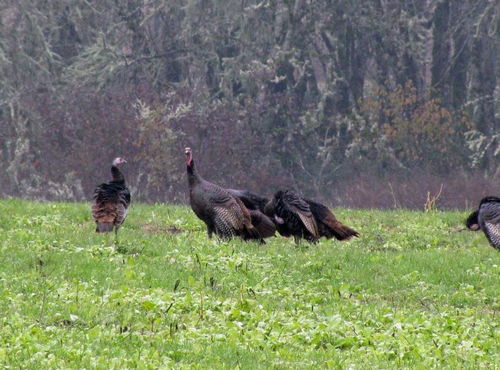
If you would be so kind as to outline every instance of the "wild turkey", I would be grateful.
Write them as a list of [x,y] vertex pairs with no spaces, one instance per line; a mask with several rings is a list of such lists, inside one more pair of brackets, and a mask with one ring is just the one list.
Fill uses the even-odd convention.
[[331,238],[334,237],[339,240],[346,240],[359,235],[356,231],[346,226],[339,222],[327,207],[317,202],[303,198],[291,190],[281,190],[274,194],[273,198],[265,207],[265,213],[272,218],[277,224],[277,229],[280,234],[284,236],[289,236],[293,235],[297,244],[302,237],[311,242],[315,242],[321,237]]
[[191,207],[195,213],[206,225],[209,238],[214,233],[222,239],[230,239],[235,236],[239,236],[245,240],[254,239],[264,242],[262,237],[252,223],[250,213],[243,203],[239,198],[233,196],[228,191],[221,187],[205,180],[198,174],[194,162],[191,148],[185,148],[186,161]]
[[231,195],[240,199],[249,211],[252,223],[259,232],[263,238],[266,238],[274,236],[276,231],[276,224],[267,216],[263,212],[264,207],[268,203],[268,199],[250,191],[246,190],[226,189]]
[[265,207],[265,214],[272,218],[276,222],[278,232],[282,235],[287,237],[293,235],[297,244],[302,237],[309,241],[315,241],[320,238],[318,227],[315,219],[311,211],[309,204],[295,193],[289,190],[281,191],[276,192],[273,198]]
[[112,179],[109,183],[104,183],[96,187],[93,197],[92,212],[92,216],[96,223],[96,232],[102,233],[111,232],[114,228],[116,236],[120,227],[126,218],[131,199],[129,190],[126,185],[124,177],[118,167],[122,164],[127,162],[123,158],[119,157],[113,160],[111,169]]
[[474,231],[483,230],[491,246],[500,250],[500,198],[491,196],[482,199],[479,206],[479,209],[470,214],[466,221],[467,228]]

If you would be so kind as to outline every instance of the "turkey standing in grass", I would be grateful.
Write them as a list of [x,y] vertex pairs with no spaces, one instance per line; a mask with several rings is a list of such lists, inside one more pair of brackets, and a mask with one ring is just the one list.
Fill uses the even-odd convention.
[[295,193],[289,190],[281,191],[276,192],[272,200],[268,202],[264,209],[266,215],[272,218],[276,224],[278,232],[283,236],[287,237],[293,235],[297,245],[302,237],[309,241],[316,241],[320,237],[317,224],[309,206],[304,200]]
[[231,195],[228,191],[221,187],[205,180],[197,173],[194,162],[191,148],[186,148],[185,150],[187,171],[189,187],[190,203],[191,207],[195,213],[206,225],[209,239],[213,233],[223,239],[230,239],[235,236],[239,236],[245,240],[254,239],[264,242],[261,235],[252,223],[250,214],[248,210],[240,199]]
[[109,183],[104,183],[96,187],[93,197],[92,212],[92,216],[96,223],[96,232],[103,233],[110,232],[114,229],[116,237],[121,225],[124,221],[127,215],[127,211],[130,204],[131,199],[129,190],[126,186],[124,177],[118,167],[122,164],[127,162],[123,158],[119,157],[113,160],[111,169],[112,179]]
[[479,209],[474,212],[467,218],[466,223],[467,228],[474,231],[483,230],[491,246],[500,250],[500,198],[491,196],[482,199],[479,206]]
[[250,191],[246,190],[225,189],[231,194],[241,200],[250,213],[252,223],[259,232],[263,238],[266,238],[274,236],[276,231],[276,224],[267,216],[263,212],[264,207],[268,203],[268,199]]
[[277,229],[280,234],[287,237],[293,235],[297,245],[302,237],[311,242],[316,242],[319,238],[324,236],[329,239],[333,237],[339,240],[347,240],[354,236],[360,235],[356,231],[346,226],[339,222],[327,207],[317,202],[303,198],[291,190],[279,191],[275,194],[273,198],[265,207],[265,212],[269,217],[273,218],[277,225]]

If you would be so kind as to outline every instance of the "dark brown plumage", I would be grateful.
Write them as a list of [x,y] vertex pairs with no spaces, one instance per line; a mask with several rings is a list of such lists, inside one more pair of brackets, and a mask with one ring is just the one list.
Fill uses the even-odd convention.
[[320,237],[332,238],[336,238],[338,240],[347,240],[353,237],[358,237],[359,233],[353,229],[339,222],[328,208],[322,204],[309,199],[304,199],[309,205],[312,212],[317,223]]
[[113,161],[111,169],[112,179],[109,183],[104,183],[97,186],[94,192],[92,205],[91,209],[93,218],[96,224],[96,232],[110,232],[114,229],[116,234],[126,217],[129,205],[131,200],[130,193],[125,183],[125,179],[118,166],[127,161],[119,157]]
[[262,237],[263,238],[267,238],[275,236],[276,228],[275,223],[268,217],[259,210],[249,210],[250,215],[252,223]]
[[240,199],[230,194],[226,189],[205,180],[197,173],[194,162],[191,149],[187,148],[185,149],[191,208],[195,213],[207,225],[207,231],[209,238],[214,233],[221,238],[227,239],[237,236],[245,240],[254,239],[264,242],[258,230],[253,225],[250,213],[243,203]]
[[272,200],[269,201],[264,210],[266,215],[270,217],[276,222],[278,232],[282,235],[287,237],[293,235],[297,243],[303,238],[309,241],[316,241],[320,237],[316,221],[311,211],[309,204],[294,192],[288,190],[284,191],[280,191],[276,192]]
[[264,208],[269,201],[269,199],[253,192],[247,190],[229,189],[225,189],[229,192],[234,196],[239,198],[249,210],[259,210],[263,213]]
[[500,250],[500,198],[491,196],[482,199],[479,206],[479,209],[470,214],[466,221],[466,225],[469,229],[474,231],[483,230],[491,246]]
[[231,195],[240,199],[249,211],[253,225],[259,232],[262,237],[266,238],[274,236],[276,231],[276,225],[270,218],[263,213],[263,210],[268,201],[268,199],[250,191],[246,190],[226,189]]
[[466,220],[466,224],[467,228],[473,231],[477,231],[481,229],[478,218],[479,216],[479,210],[477,210],[470,214]]
[[321,237],[332,238],[334,237],[339,240],[346,240],[354,236],[360,236],[357,232],[339,222],[327,207],[317,202],[303,198],[291,190],[281,190],[276,193],[271,201],[266,205],[264,210],[266,214],[276,222],[278,232],[284,236],[294,236],[296,242],[303,238],[311,242],[315,242]]

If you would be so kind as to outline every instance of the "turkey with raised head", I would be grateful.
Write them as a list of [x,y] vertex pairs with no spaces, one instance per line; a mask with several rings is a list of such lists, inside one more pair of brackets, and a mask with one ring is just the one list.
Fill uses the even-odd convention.
[[296,193],[290,190],[281,190],[276,192],[273,198],[265,207],[265,213],[275,221],[277,225],[277,231],[284,236],[294,236],[296,243],[302,238],[311,242],[315,242],[322,237],[330,238],[334,237],[339,240],[346,240],[359,235],[356,231],[346,226],[339,222],[328,208],[320,203],[307,199],[301,197]]
[[123,158],[119,157],[113,160],[111,168],[112,181],[98,185],[94,191],[92,207],[92,215],[96,225],[96,231],[101,233],[115,231],[116,235],[118,230],[124,221],[127,215],[127,211],[131,200],[130,193],[125,183],[125,179],[119,168],[120,165],[127,162]]
[[492,196],[489,196],[482,199],[477,210],[470,214],[466,221],[467,228],[474,231],[483,230],[491,246],[500,250],[500,198]]
[[247,190],[225,189],[231,194],[241,200],[250,213],[252,223],[259,232],[263,238],[266,238],[274,236],[276,231],[276,224],[267,216],[263,212],[265,206],[269,200],[263,196]]
[[185,148],[186,161],[189,190],[190,203],[191,207],[195,213],[206,225],[209,239],[213,233],[223,239],[230,239],[236,236],[240,237],[245,240],[255,239],[264,242],[262,237],[252,223],[250,214],[248,210],[240,199],[232,195],[225,189],[217,185],[203,179],[197,172],[193,158],[192,150],[189,148]]

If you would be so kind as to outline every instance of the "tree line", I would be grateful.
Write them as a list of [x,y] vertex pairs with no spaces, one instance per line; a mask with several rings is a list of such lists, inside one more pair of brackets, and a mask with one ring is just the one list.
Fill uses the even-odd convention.
[[490,0],[333,0],[245,0],[224,2],[212,0],[4,0],[0,7],[0,195],[55,199],[88,199],[96,183],[106,178],[111,159],[118,155],[128,158],[127,179],[137,199],[145,201],[185,201],[186,185],[182,148],[192,146],[205,177],[221,184],[267,192],[285,185],[328,200],[333,204],[357,206],[421,206],[424,199],[445,184],[442,204],[462,208],[488,191],[498,191],[500,145],[498,84],[500,32],[500,3]]

